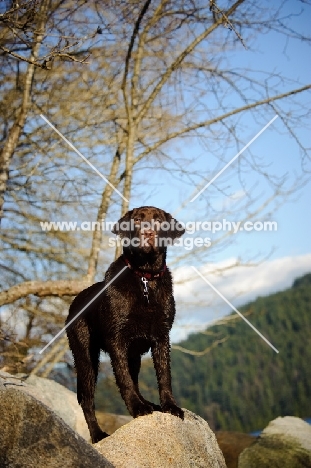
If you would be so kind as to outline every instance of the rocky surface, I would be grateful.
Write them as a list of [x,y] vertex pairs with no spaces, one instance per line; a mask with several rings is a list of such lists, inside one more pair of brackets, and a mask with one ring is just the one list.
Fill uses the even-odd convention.
[[120,428],[111,436],[93,445],[102,454],[117,468],[226,468],[225,461],[214,434],[205,420],[185,409],[185,417],[184,421],[170,414],[155,412],[153,414],[135,419]]
[[1,415],[0,434],[0,466],[11,468],[76,468],[97,467],[112,468],[114,467],[87,442],[70,428],[63,420],[37,399],[18,388],[6,388],[5,382],[0,387],[0,411]]
[[173,415],[156,412],[151,415],[133,419],[128,416],[121,416],[110,414],[100,415],[99,420],[103,429],[113,435],[92,446],[74,431],[79,431],[89,441],[89,435],[83,414],[76,400],[76,395],[56,382],[38,377],[29,377],[25,375],[11,375],[0,371],[0,467],[19,468],[59,468],[101,467],[118,468],[226,468],[225,461],[214,434],[203,419],[186,410],[184,422]]
[[238,468],[302,468],[311,467],[311,426],[301,419],[296,417],[287,416],[285,417],[280,417],[270,422],[253,445],[243,451],[239,458]]
[[52,380],[35,376],[29,376],[25,374],[20,374],[12,375],[5,372],[0,372],[0,385],[3,384],[7,389],[12,388],[18,389],[36,398],[46,405],[66,422],[71,428],[88,441],[90,440],[90,436],[86,422],[81,408],[77,401],[76,394],[63,386]]

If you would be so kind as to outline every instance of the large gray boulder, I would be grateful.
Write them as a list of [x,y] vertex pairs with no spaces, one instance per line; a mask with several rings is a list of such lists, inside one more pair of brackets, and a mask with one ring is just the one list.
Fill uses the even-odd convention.
[[185,417],[184,421],[177,417],[166,413],[156,412],[150,415],[135,419],[117,430],[114,434],[93,446],[117,468],[226,468],[225,461],[214,434],[205,420],[185,409]]
[[311,467],[311,426],[301,419],[296,417],[288,416],[284,417],[279,417],[271,422],[263,431],[260,436],[253,445],[243,451],[239,457],[238,468],[302,468]]
[[77,401],[77,397],[75,393],[54,381],[36,376],[18,375],[13,375],[0,371],[0,384],[2,383],[7,389],[11,388],[15,388],[32,396],[39,400],[50,408],[55,413],[65,421],[71,428],[85,439],[89,441],[90,437],[89,431],[81,408]]
[[81,468],[94,467],[113,468],[113,466],[88,443],[71,429],[66,423],[45,405],[30,395],[16,388],[6,388],[4,383],[0,388],[0,412],[1,416],[0,427],[0,467],[17,468]]

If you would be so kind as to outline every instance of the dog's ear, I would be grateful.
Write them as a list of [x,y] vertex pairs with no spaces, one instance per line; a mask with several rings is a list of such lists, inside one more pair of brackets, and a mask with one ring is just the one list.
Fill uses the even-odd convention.
[[115,224],[112,230],[113,233],[120,236],[121,238],[128,237],[131,229],[131,217],[133,213],[134,210],[130,210]]
[[166,227],[168,227],[168,222],[170,227],[166,230],[162,230],[162,236],[165,237],[169,238],[174,239],[181,237],[185,232],[185,228],[184,228],[183,224],[182,224],[174,218],[173,218],[171,214],[164,212],[166,219]]

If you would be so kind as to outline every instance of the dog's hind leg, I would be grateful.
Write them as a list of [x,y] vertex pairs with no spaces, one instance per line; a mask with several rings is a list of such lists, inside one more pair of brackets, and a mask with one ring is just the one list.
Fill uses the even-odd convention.
[[85,320],[82,318],[77,320],[74,324],[67,329],[67,333],[70,347],[74,357],[75,366],[77,374],[77,395],[78,401],[81,406],[90,432],[92,443],[96,443],[109,435],[102,431],[98,423],[95,413],[95,409],[94,398],[98,372],[100,348],[95,336],[92,336]]

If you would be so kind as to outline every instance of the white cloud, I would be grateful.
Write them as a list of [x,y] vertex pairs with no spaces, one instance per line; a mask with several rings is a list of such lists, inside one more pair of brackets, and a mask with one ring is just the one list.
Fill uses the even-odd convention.
[[[267,295],[290,287],[296,278],[311,271],[311,254],[292,257],[285,257],[264,262],[257,266],[230,268],[237,260],[233,258],[211,265],[204,265],[196,269],[230,302],[237,308],[261,295]],[[184,338],[191,332],[204,328],[213,321],[231,312],[230,307],[220,298],[216,292],[195,273],[190,266],[178,268],[174,271],[175,295],[177,312],[176,323],[172,332],[172,340],[176,342]]]

